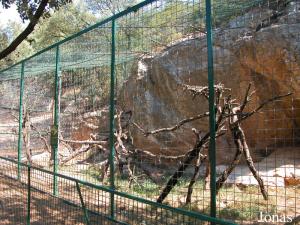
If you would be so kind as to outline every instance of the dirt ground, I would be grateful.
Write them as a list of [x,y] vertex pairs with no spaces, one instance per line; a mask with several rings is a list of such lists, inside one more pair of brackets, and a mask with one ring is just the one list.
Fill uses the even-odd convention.
[[[43,225],[47,224],[64,225],[78,225],[85,224],[83,214],[81,209],[71,206],[58,199],[46,194],[36,191],[32,190],[31,193],[32,199],[31,197],[32,204],[31,202],[30,216],[32,225]],[[26,186],[21,184],[14,180],[5,177],[0,175],[1,182],[0,183],[0,225],[17,225],[26,224],[27,214],[27,191]],[[90,218],[91,222],[95,222],[95,224],[109,224],[103,217],[94,216]]]
[[[300,208],[299,200],[300,192],[300,187],[268,187],[269,201],[262,200],[257,186],[240,186],[230,185],[224,187],[220,192],[218,204],[220,218],[231,220],[235,220],[238,224],[256,224],[257,216],[257,212],[261,211],[271,213],[276,213],[282,215],[298,216]],[[31,224],[59,224],[57,225],[85,224],[82,209],[68,204],[64,201],[43,192],[52,193],[53,187],[53,176],[50,174],[31,169],[31,186],[45,192],[36,191],[32,188],[31,195]],[[17,174],[17,168],[14,163],[10,163],[4,160],[0,160],[0,169],[6,176],[0,174],[0,225],[17,224],[26,224],[27,214],[27,186],[22,184],[16,180],[7,177],[7,176],[16,178]],[[124,198],[116,196],[116,215],[119,220],[130,224],[147,225],[157,224],[162,219],[165,223],[160,224],[186,225],[185,219],[178,215],[152,207]],[[109,193],[84,186],[81,186],[81,190],[85,203],[90,210],[108,215],[110,211],[109,201],[110,197]],[[58,178],[58,186],[59,196],[80,206],[80,201],[76,187],[75,182],[62,178]],[[121,191],[128,192],[141,197],[156,199],[157,197],[156,192],[158,187],[149,182],[142,190],[138,184],[130,191],[127,187],[128,183],[127,180],[117,180],[117,185]],[[203,190],[202,182],[198,182],[193,194],[195,200],[191,206],[191,210],[203,213],[208,213],[209,190]],[[183,193],[186,189],[187,183],[183,183],[167,199],[167,204],[177,207],[182,207],[183,199]],[[92,224],[114,224],[102,217],[89,215]],[[27,169],[22,168],[21,173],[21,179],[23,183],[27,183]],[[199,221],[189,224],[206,224]],[[74,176],[74,174],[65,174],[67,175]]]
[[[33,190],[31,190],[31,198],[30,225],[77,225],[86,224],[81,208],[71,206],[62,200],[41,192]],[[134,203],[131,201],[124,201],[118,196],[116,200],[118,206],[116,209],[117,218],[120,220],[132,225],[147,225],[158,224],[181,225],[186,225],[189,220],[193,221],[187,224],[199,225],[203,225],[208,223],[179,215],[173,214],[165,210],[146,207],[146,205]],[[15,180],[2,175],[0,175],[0,225],[17,225],[26,224],[27,214],[27,187]],[[89,220],[91,224],[111,225],[120,223],[113,222],[103,217],[89,213]],[[90,208],[96,209],[94,207],[88,203]],[[75,197],[72,193],[69,197]],[[100,211],[106,210],[101,207]],[[102,196],[107,200],[107,196]],[[92,196],[88,196],[88,198],[92,198]],[[82,191],[85,192],[84,188]]]

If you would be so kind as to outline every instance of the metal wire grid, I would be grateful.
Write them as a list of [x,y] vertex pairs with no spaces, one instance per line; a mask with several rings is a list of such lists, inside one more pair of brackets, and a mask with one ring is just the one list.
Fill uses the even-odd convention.
[[[6,217],[6,209],[0,215],[7,220],[7,224],[23,224],[25,220],[35,223],[42,224],[145,224],[206,224],[197,218],[197,214],[186,214],[171,207],[162,205],[160,206],[153,202],[148,202],[126,194],[127,193],[116,192],[115,204],[116,208],[116,216],[114,220],[110,216],[110,211],[108,193],[109,189],[57,174],[60,189],[59,196],[52,195],[53,173],[39,168],[32,167],[22,164],[22,181],[17,181],[15,176],[11,174],[11,171],[16,170],[17,161],[11,160],[1,157],[1,170],[3,168],[1,188],[4,192],[2,193],[6,200],[3,205],[4,209],[12,207],[11,202],[15,203],[15,208],[12,208],[15,217]],[[233,224],[220,221],[215,220],[221,224]],[[13,187],[10,191],[4,187]]]
[[[1,86],[0,91],[1,95],[0,106],[1,110],[0,111],[0,141],[1,149],[3,153],[9,156],[16,156],[18,145],[18,135],[19,131],[18,126],[18,122],[15,117],[18,117],[19,105],[19,100],[20,79],[12,79],[5,82],[1,82]],[[13,73],[11,70],[9,74],[7,71],[7,78]],[[15,66],[17,67],[13,69],[20,69],[20,66]]]
[[0,197],[1,195],[0,208],[0,215],[1,223],[4,224],[24,224],[24,221],[26,221],[26,217],[27,213],[26,208],[26,190],[27,190],[25,185],[17,185],[12,180],[5,182],[4,183],[5,178],[2,174],[1,177],[1,192]]
[[[205,48],[205,36],[204,3],[195,1],[156,1],[117,20],[116,47],[116,99],[129,99],[130,103],[135,101],[136,105],[124,105],[124,102],[116,102],[116,106],[133,112],[133,119],[148,130],[178,123],[180,119],[173,115],[171,111],[186,100],[177,86],[169,86],[169,81],[164,79],[163,73],[154,74],[159,68],[162,72],[172,66],[179,68],[174,73],[174,80],[179,79],[182,72],[184,63],[172,48],[182,42],[186,43],[190,50],[188,57],[193,56],[192,49]],[[111,53],[111,22],[99,27],[66,42],[60,46],[60,73],[61,77],[60,112],[60,131],[63,139],[86,140],[93,131],[100,128],[87,125],[99,124],[100,119],[89,120],[88,114],[100,110],[99,115],[108,118],[109,89]],[[263,200],[257,187],[241,188],[237,182],[231,187],[225,187],[219,194],[217,204],[219,216],[237,221],[241,223],[257,219],[258,212],[273,213],[294,210],[293,216],[298,216],[298,206],[297,188],[284,188],[268,185],[268,190],[273,189],[267,202]],[[40,124],[38,120],[33,124],[43,131],[42,136],[50,142],[50,130],[53,123],[53,104],[50,99],[54,97],[55,73],[55,48],[25,62],[25,101],[29,102],[33,114],[47,123]],[[283,131],[289,129],[285,125],[290,123],[290,119],[297,119],[298,100],[293,97],[289,105],[281,106],[279,102],[271,105],[257,116],[265,123],[257,125],[257,129],[249,130],[248,136],[256,139],[248,139],[250,146],[258,142],[264,142],[274,146],[265,150],[269,152],[276,148],[288,146],[297,147],[297,128],[291,128],[291,135],[283,136]],[[262,18],[266,9],[276,8],[277,1],[228,1],[224,4],[214,0],[213,4],[214,26],[230,22],[230,26],[223,33],[215,31],[215,41],[228,47],[229,36],[225,34]],[[125,191],[146,198],[155,200],[168,178],[177,167],[176,162],[165,164],[159,159],[138,158],[135,162],[164,171],[162,183],[156,184],[149,180],[138,170],[136,175],[142,185],[134,184],[129,190],[126,177],[116,176],[116,183],[117,190]],[[193,172],[188,170],[180,184],[173,189],[166,202],[175,207],[186,207],[192,210],[208,213],[210,193],[204,186],[204,180],[200,179],[194,186],[193,203],[185,206],[183,199],[187,191],[187,182]],[[108,181],[101,183],[99,179],[99,167],[90,165],[99,162],[94,149],[90,156],[84,153],[75,159],[78,162],[90,159],[79,166],[62,165],[57,169],[62,174],[108,186]],[[153,114],[151,121],[144,121],[144,111],[138,108],[154,102],[156,98],[169,92],[176,93],[167,115]],[[190,125],[170,135],[161,135],[157,138],[164,146],[157,146],[160,155],[174,154],[182,143],[173,140],[190,134],[185,131],[191,129]],[[150,62],[154,76],[139,86],[127,87],[126,84],[136,69],[143,60]],[[215,65],[217,81],[221,81],[218,72],[226,68],[229,62],[225,50],[215,51]],[[4,81],[8,78],[18,78],[20,73],[20,66],[16,66],[9,70],[2,72],[1,80],[6,84],[12,82],[19,86],[19,80]],[[164,60],[160,56],[161,52],[173,54],[173,65],[164,64],[165,68],[156,67],[155,60]],[[190,63],[188,70],[195,71],[199,67],[208,68],[203,54]],[[226,72],[226,76],[230,77],[229,84],[236,79],[241,83],[255,82],[259,74],[254,74],[251,80],[240,80],[234,70]],[[38,131],[32,135],[32,142],[38,144],[31,147],[34,153],[45,147]],[[153,77],[155,85],[165,85],[160,92],[153,92],[156,96],[146,99],[143,92],[153,90]],[[280,162],[275,151],[275,165],[270,165],[266,162],[257,163],[258,169],[275,167]],[[106,136],[109,132],[108,119],[106,124],[101,124],[101,131],[98,135]],[[218,143],[216,151],[233,152],[232,148],[225,148]],[[47,169],[52,170],[52,166],[48,159],[39,163]],[[295,161],[299,158],[294,151],[290,160],[294,160],[294,170],[298,169]],[[58,193],[68,195],[63,186],[58,185]],[[163,105],[152,105],[156,112],[162,112]],[[283,111],[288,111],[290,116],[287,120],[282,119]],[[108,196],[102,198],[103,205],[107,205],[109,211]],[[262,11],[255,18],[251,9],[257,9]],[[137,94],[128,98],[125,88]],[[163,118],[162,123],[154,123],[157,115]],[[72,195],[76,187],[72,185],[70,198],[79,199]],[[263,116],[269,111],[274,112],[274,117]],[[123,210],[116,207],[116,213],[122,216]],[[170,218],[163,213],[158,221]],[[47,191],[53,188],[53,183],[49,180]],[[43,184],[36,183],[37,189],[44,189]],[[184,80],[185,84],[193,84],[194,80]],[[296,22],[287,18],[288,24],[292,25]],[[206,119],[200,126],[209,126]],[[70,143],[72,148],[80,147],[75,143]],[[44,99],[36,105],[34,99]],[[185,107],[196,110],[197,105]],[[260,150],[262,146],[255,146],[253,150]],[[206,74],[200,80],[207,82]],[[277,89],[273,86],[268,86],[272,91]],[[87,129],[82,133],[83,123]],[[287,32],[287,37],[292,38],[291,33]],[[194,79],[199,79],[197,71]],[[149,128],[147,124],[157,125]],[[64,151],[69,151],[68,147],[64,147]],[[256,104],[261,99],[255,99]],[[275,130],[276,134],[269,134]],[[237,90],[237,96],[241,97]],[[272,93],[271,97],[278,93]],[[186,148],[191,147],[187,143]],[[129,206],[134,209],[135,205]],[[131,205],[120,202],[120,204]]]
[[[257,91],[247,109],[248,112],[257,107],[266,100],[284,93],[294,92],[292,96],[286,99],[281,99],[267,105],[263,110],[243,124],[250,151],[254,159],[254,165],[262,178],[268,193],[268,200],[264,200],[256,181],[244,161],[239,164],[231,176],[228,183],[217,197],[218,212],[219,218],[235,218],[236,223],[243,224],[247,221],[257,221],[262,215],[276,215],[280,218],[288,216],[292,218],[299,216],[299,187],[290,184],[286,181],[298,177],[299,163],[297,127],[294,123],[299,117],[297,113],[299,107],[297,94],[295,95],[295,76],[297,72],[297,67],[293,62],[288,60],[284,62],[276,58],[276,54],[288,51],[292,54],[296,46],[291,46],[291,43],[297,43],[294,25],[298,14],[299,2],[294,2],[287,6],[295,9],[288,13],[282,2],[269,0],[265,1],[228,1],[224,2],[228,9],[214,8],[214,27],[218,26],[220,22],[218,14],[224,18],[227,12],[232,14],[230,21],[223,29],[215,31],[214,42],[219,44],[216,48],[214,56],[215,65],[216,83],[221,82],[235,90],[235,95],[239,100],[243,99],[247,85],[252,81]],[[226,148],[221,140],[217,145],[217,152],[226,152],[228,160],[234,158],[234,144],[228,144]],[[274,12],[284,15],[274,22],[270,17]],[[218,154],[217,161],[221,162],[225,158]],[[256,59],[256,64],[251,64],[249,60]],[[263,51],[258,47],[263,45]],[[220,14],[220,9],[225,12]],[[284,36],[279,36],[281,31]],[[240,67],[242,63],[244,70]],[[248,7],[243,6],[248,3]],[[293,75],[292,70],[296,71]]]

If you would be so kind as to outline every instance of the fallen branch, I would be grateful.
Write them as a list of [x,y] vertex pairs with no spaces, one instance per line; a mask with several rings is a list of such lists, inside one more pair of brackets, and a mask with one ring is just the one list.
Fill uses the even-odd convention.
[[268,200],[268,194],[265,188],[264,183],[258,172],[255,167],[251,156],[250,153],[248,146],[246,142],[245,136],[243,131],[241,132],[241,136],[243,147],[243,152],[246,159],[246,161],[250,170],[257,181],[260,187],[261,192],[265,200]]
[[253,83],[249,83],[249,85],[248,85],[244,99],[240,107],[240,111],[243,112],[243,110],[244,110],[246,106],[251,100],[252,95],[256,92],[254,91],[250,93],[251,88],[252,84]]
[[62,160],[61,161],[61,165],[63,165],[67,163],[69,161],[81,154],[85,152],[86,152],[91,149],[91,146],[89,145],[82,145],[79,149],[75,151],[70,155],[66,158]]
[[129,178],[129,182],[128,184],[130,189],[133,182],[134,182],[138,185],[140,185],[138,182],[138,181],[134,174],[135,167],[133,164],[133,169],[131,169],[131,159],[128,159],[127,162],[127,166]]
[[157,155],[152,153],[148,151],[137,149],[135,149],[135,152],[137,155],[138,158],[140,155],[145,155],[150,158],[156,159],[159,158],[157,159],[172,160],[178,160],[183,159],[186,155],[171,156],[163,155]]
[[232,172],[234,169],[239,163],[241,159],[241,157],[243,153],[243,146],[240,140],[236,137],[234,137],[234,141],[236,146],[236,153],[233,160],[229,166],[223,171],[221,175],[218,179],[216,185],[216,193],[218,194],[219,191],[222,187],[228,178],[228,177]]
[[80,141],[72,140],[68,140],[60,138],[58,139],[62,142],[76,144],[81,144],[85,145],[98,144],[103,145],[107,144],[107,141],[96,141],[88,140]]
[[180,121],[179,123],[171,127],[167,128],[163,128],[151,131],[146,131],[137,124],[134,122],[131,123],[140,130],[146,137],[150,135],[152,135],[163,132],[167,132],[174,131],[178,129],[185,124],[196,120],[204,118],[209,116],[209,114],[207,111],[206,113],[195,115],[197,116],[190,117]]
[[[197,95],[204,96],[207,100],[209,97],[209,90],[208,86],[199,86],[185,85],[186,84],[182,85],[184,89],[185,90],[189,91],[192,95],[194,99]],[[219,83],[221,84],[214,85],[214,89],[217,95],[216,98],[216,99],[220,98],[218,96],[225,91],[231,91],[231,89],[229,88],[225,88],[223,84]]]

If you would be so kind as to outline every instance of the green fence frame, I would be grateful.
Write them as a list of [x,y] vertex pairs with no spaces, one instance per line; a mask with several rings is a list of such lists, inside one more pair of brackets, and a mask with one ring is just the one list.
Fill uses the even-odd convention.
[[[208,53],[207,57],[208,61],[208,75],[209,97],[209,107],[210,115],[209,119],[210,131],[210,139],[209,154],[211,174],[210,185],[211,189],[210,210],[210,216],[208,216],[193,212],[168,206],[124,193],[119,192],[115,190],[114,165],[114,117],[115,107],[114,103],[115,93],[115,69],[116,37],[116,27],[117,19],[141,8],[157,0],[146,0],[115,15],[85,29],[61,41],[56,43],[2,71],[0,73],[4,72],[20,64],[21,64],[20,79],[20,93],[19,116],[18,153],[18,161],[16,161],[2,157],[0,158],[17,164],[18,172],[18,178],[20,181],[21,173],[21,167],[24,166],[28,168],[28,211],[27,224],[30,224],[30,169],[32,168],[53,175],[53,195],[59,198],[58,187],[58,177],[66,178],[77,183],[79,196],[80,192],[79,184],[86,185],[110,193],[110,220],[115,222],[115,212],[114,197],[116,195],[135,200],[140,202],[174,211],[197,219],[211,222],[213,224],[235,224],[230,222],[224,221],[216,218],[216,158],[215,135],[215,129],[216,123],[215,119],[214,96],[214,81],[213,58],[212,16],[211,0],[206,0],[206,21],[207,39]],[[58,145],[59,113],[60,69],[60,45],[69,41],[96,28],[112,22],[111,37],[111,68],[110,101],[110,154],[109,158],[110,168],[110,188],[99,186],[62,175],[58,173],[58,160],[57,153]],[[24,82],[24,69],[27,61],[51,49],[55,49],[56,53],[55,60],[55,100],[54,121],[51,133],[51,145],[54,150],[53,161],[54,161],[53,172],[48,171],[21,163],[22,143],[22,116],[23,104]],[[82,202],[83,211],[87,224],[89,223],[84,203]]]
[[[115,180],[114,173],[115,169],[114,162],[115,153],[114,144],[114,132],[115,126],[114,122],[115,108],[115,59],[115,54],[116,48],[115,50],[116,40],[115,38],[116,34],[116,22],[114,18],[112,21],[111,39],[112,37],[111,46],[111,67],[110,88],[110,132],[109,137],[110,153],[109,157],[110,171],[110,188],[115,191]],[[110,193],[111,211],[111,217],[114,218],[115,211],[114,200],[114,193],[112,192]]]
[[[24,85],[24,74],[25,62],[22,62],[21,71],[20,88],[20,92],[19,109],[19,121],[18,138],[18,162],[22,161],[21,160],[22,142],[22,126],[23,120],[22,122],[23,116],[23,103]],[[18,177],[19,181],[21,177],[21,168],[19,163],[18,165]]]
[[[57,173],[58,169],[58,141],[59,118],[59,106],[60,78],[60,50],[59,46],[60,45],[56,46],[56,54],[55,61],[56,59],[55,66],[55,98],[54,117],[54,122],[51,133],[51,144],[54,151],[53,159],[54,163],[53,170],[54,174]],[[58,194],[58,189],[57,185],[58,181],[56,176],[54,176],[53,194],[56,195]]]
[[[39,171],[43,173],[58,177],[72,181],[79,185],[79,184],[109,193],[122,197],[146,204],[154,207],[158,207],[164,209],[193,218],[199,219],[201,221],[206,221],[210,222],[214,224],[227,225],[236,225],[235,223],[227,221],[213,217],[179,208],[175,208],[168,205],[163,204],[142,198],[126,193],[115,190],[108,187],[101,186],[61,174],[57,173],[56,174],[50,171],[37,167],[25,164],[26,163],[19,162],[15,160],[0,156],[0,159],[4,160],[11,163],[27,168],[28,183],[24,183],[28,186],[28,198],[27,211],[27,215],[30,215],[30,207],[31,199],[30,190],[35,188],[31,186],[30,178],[30,174],[32,169]],[[124,224],[124,222],[115,220],[115,219],[112,215],[108,216],[102,215],[108,218],[108,220],[119,223]],[[88,211],[83,205],[75,205],[83,210],[84,214]],[[59,196],[53,195],[54,197],[59,198]],[[68,203],[73,205],[75,204],[70,202]],[[28,221],[27,225],[31,222],[27,220]],[[79,196],[80,194],[79,190],[78,192]],[[88,219],[88,217],[85,218]]]
[[216,217],[216,142],[215,144],[216,135],[215,128],[216,124],[215,113],[214,80],[213,57],[213,47],[212,24],[212,20],[211,15],[212,9],[211,4],[211,0],[206,0],[206,19],[207,41],[207,45],[208,51],[207,49],[208,71],[208,76],[209,98],[209,121],[210,133],[209,152],[210,172],[211,170],[210,179],[210,192],[211,200],[210,214],[212,217]]

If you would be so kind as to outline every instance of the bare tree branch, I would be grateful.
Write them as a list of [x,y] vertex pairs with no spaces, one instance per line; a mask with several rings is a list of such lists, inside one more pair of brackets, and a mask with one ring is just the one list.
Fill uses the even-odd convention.
[[166,128],[161,128],[156,130],[150,131],[146,131],[137,124],[138,123],[132,122],[132,124],[140,130],[146,137],[150,135],[152,135],[163,132],[167,132],[174,131],[178,129],[185,124],[202,118],[210,116],[208,112],[205,113],[199,114],[196,116],[187,118],[183,120],[182,120],[177,124],[172,127]]
[[35,127],[32,123],[30,125],[32,129],[33,130],[38,133],[39,138],[43,141],[47,151],[50,153],[51,153],[51,147],[48,142],[48,141],[41,133],[38,129],[39,128]]
[[240,120],[236,122],[240,122],[248,118],[254,114],[258,112],[265,106],[270,103],[285,97],[291,96],[294,93],[286,93],[288,94],[279,95],[267,100],[260,104],[257,108],[252,111],[248,113],[243,114]]
[[248,87],[243,101],[240,106],[234,107],[232,105],[233,102],[231,101],[228,102],[229,120],[229,124],[236,148],[236,153],[234,158],[230,165],[224,170],[222,174],[219,178],[217,182],[217,194],[220,189],[224,184],[229,176],[240,161],[242,154],[244,154],[248,166],[253,175],[257,181],[260,187],[261,192],[265,200],[268,200],[268,195],[264,185],[264,183],[254,165],[246,139],[244,132],[241,126],[241,121],[245,120],[256,113],[260,110],[266,105],[272,102],[285,97],[292,95],[292,93],[276,96],[267,100],[261,104],[255,109],[249,113],[243,113],[243,111],[246,106],[251,100],[252,95],[256,92],[252,91],[250,94],[251,82]]
[[240,110],[242,113],[244,109],[249,101],[251,101],[251,99],[252,95],[256,92],[254,91],[250,94],[249,94],[252,84],[253,83],[249,83],[248,88],[247,88],[245,96],[240,108]]
[[90,151],[91,146],[87,144],[83,144],[85,145],[82,145],[79,149],[75,151],[70,155],[66,158],[62,160],[61,161],[61,165],[63,165],[72,159],[81,154],[88,151],[89,149]]
[[103,144],[107,144],[107,141],[96,141],[88,140],[80,141],[72,140],[68,140],[60,138],[58,139],[62,142],[76,144],[84,144],[82,145],[87,144],[98,144],[102,145]]

